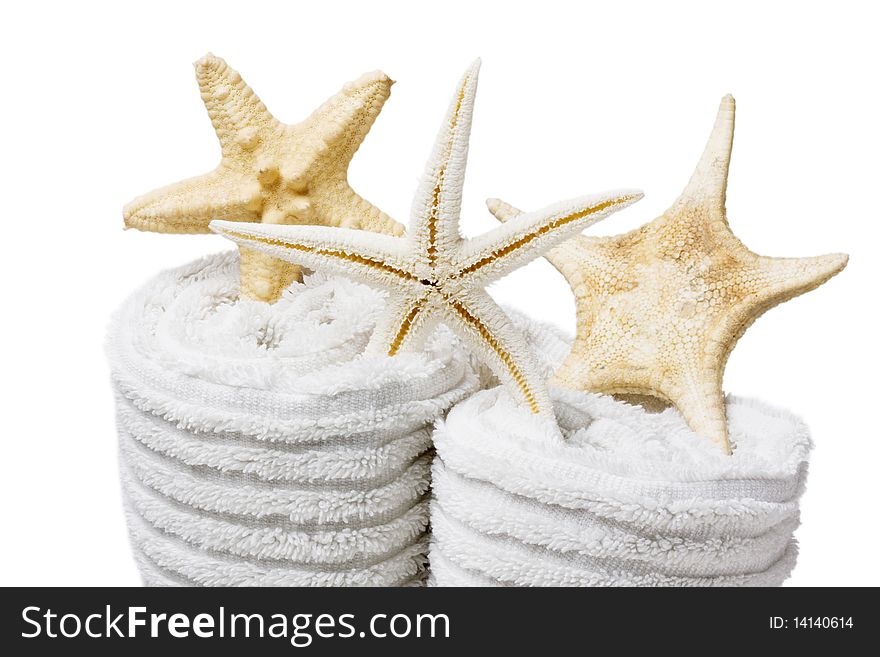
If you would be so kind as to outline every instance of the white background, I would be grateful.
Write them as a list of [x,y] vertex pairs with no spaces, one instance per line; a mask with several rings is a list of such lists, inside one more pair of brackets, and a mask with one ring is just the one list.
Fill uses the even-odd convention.
[[[809,422],[816,442],[799,536],[802,552],[790,585],[878,585],[877,467],[880,456],[876,399],[878,247],[878,21],[867,3],[662,3],[452,2],[155,2],[133,5],[6,3],[0,13],[2,218],[2,439],[0,585],[131,585],[140,583],[128,549],[117,482],[114,422],[103,340],[110,313],[133,289],[158,271],[229,246],[218,236],[175,236],[122,232],[121,206],[136,194],[214,168],[220,153],[189,64],[210,49],[238,69],[280,120],[296,123],[361,72],[381,67],[399,83],[353,164],[349,178],[360,193],[402,222],[446,105],[461,72],[476,55],[483,58],[461,228],[471,236],[495,226],[482,201],[496,195],[529,210],[568,197],[620,187],[644,188],[646,200],[592,229],[596,233],[619,233],[654,218],[679,194],[698,159],[722,95],[730,91],[738,100],[737,130],[728,198],[730,225],[746,244],[763,255],[798,256],[845,250],[852,255],[848,269],[820,289],[771,311],[744,336],[729,362],[724,388],[793,409]],[[572,329],[573,299],[563,279],[543,260],[513,274],[493,288],[495,298]]]

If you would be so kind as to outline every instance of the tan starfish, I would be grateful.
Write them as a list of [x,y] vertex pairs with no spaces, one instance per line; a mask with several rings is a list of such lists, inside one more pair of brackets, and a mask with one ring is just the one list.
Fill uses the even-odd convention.
[[479,62],[475,62],[466,72],[451,103],[413,202],[410,230],[406,237],[399,238],[358,231],[310,226],[262,226],[213,221],[211,228],[240,244],[310,267],[340,273],[388,290],[392,294],[385,315],[374,332],[369,351],[393,356],[401,351],[418,347],[438,321],[443,321],[489,365],[517,399],[534,413],[551,415],[552,409],[540,372],[522,335],[484,289],[488,284],[606,216],[641,199],[639,191],[625,191],[578,198],[529,213],[474,239],[466,240],[459,233],[459,216]]
[[[675,203],[660,217],[638,229],[617,237],[575,237],[552,251],[546,258],[566,277],[577,299],[577,331],[573,349],[556,374],[556,382],[575,389],[611,394],[654,397],[678,407],[693,430],[718,443],[726,453],[731,453],[721,381],[728,356],[744,331],[765,311],[820,285],[846,267],[847,255],[837,254],[808,258],[772,258],[754,255],[731,233],[726,216],[725,196],[734,129],[735,100],[729,95],[723,99],[707,147],[687,187]],[[517,216],[520,211],[494,198],[488,202],[491,211],[503,222]]]
[[[381,72],[368,73],[343,88],[300,124],[287,126],[274,118],[240,75],[219,58],[209,54],[195,63],[197,82],[223,151],[220,165],[210,173],[164,187],[133,200],[124,209],[125,227],[164,233],[208,233],[210,220],[217,219],[275,224],[313,224],[339,226],[400,235],[404,227],[356,194],[347,183],[347,167],[388,97],[393,82]],[[241,295],[273,303],[286,287],[301,274],[299,267],[247,248],[241,248]]]

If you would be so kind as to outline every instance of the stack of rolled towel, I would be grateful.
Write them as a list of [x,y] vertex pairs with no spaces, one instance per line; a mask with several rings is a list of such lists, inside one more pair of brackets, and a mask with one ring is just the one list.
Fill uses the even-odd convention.
[[382,294],[362,285],[314,274],[294,286],[274,305],[238,299],[238,255],[228,252],[159,275],[126,302],[113,321],[108,346],[117,407],[121,474],[132,546],[146,585],[420,585],[425,579],[432,423],[477,388],[476,374],[450,334],[439,329],[425,352],[394,357],[360,357],[384,302]]
[[[437,454],[433,474],[431,583],[442,586],[714,586],[779,585],[789,574],[797,557],[793,533],[799,522],[799,498],[803,490],[811,443],[805,424],[790,414],[750,400],[729,398],[728,409],[734,456],[725,456],[713,443],[691,432],[675,409],[655,413],[602,396],[555,389],[551,390],[562,434],[516,405],[502,388],[481,391],[454,407],[434,433]],[[567,341],[552,329],[518,318],[550,371],[567,350]]]

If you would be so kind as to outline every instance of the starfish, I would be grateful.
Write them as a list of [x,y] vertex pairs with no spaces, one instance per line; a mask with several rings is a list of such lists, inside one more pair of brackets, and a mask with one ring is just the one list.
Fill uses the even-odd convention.
[[[745,330],[768,309],[819,286],[846,267],[847,255],[835,254],[809,258],[771,258],[753,254],[731,232],[726,215],[725,200],[734,129],[735,101],[730,95],[723,98],[709,142],[684,192],[662,216],[634,231],[614,237],[577,237],[551,251],[547,258],[566,278],[576,297],[577,331],[572,350],[555,375],[556,383],[575,389],[624,396],[641,401],[646,398],[677,406],[693,430],[717,443],[727,454],[731,453],[722,388],[723,371],[730,353]],[[489,199],[489,208],[500,221],[515,221],[520,211],[500,200]]]
[[[222,158],[218,167],[210,173],[161,188],[133,200],[124,209],[125,227],[148,231],[170,233],[210,233],[209,222],[214,219],[271,224],[316,224],[347,227],[400,235],[404,227],[356,194],[347,183],[347,167],[388,97],[393,83],[383,72],[369,73],[350,83],[298,125],[285,125],[273,117],[240,75],[219,58],[209,54],[195,63],[196,75],[200,90],[221,146]],[[300,278],[300,268],[247,248],[240,248],[241,296],[274,303],[293,280]]]
[[484,289],[488,284],[607,215],[640,199],[641,192],[629,191],[579,198],[524,215],[472,240],[464,240],[459,232],[460,207],[479,64],[477,60],[466,72],[452,100],[413,202],[410,229],[406,237],[394,237],[357,231],[310,226],[262,226],[215,221],[211,228],[242,245],[313,268],[330,270],[391,291],[388,307],[372,336],[368,351],[392,356],[405,349],[417,349],[437,322],[443,321],[492,368],[501,381],[509,385],[515,397],[537,415],[553,411],[542,378],[523,337]]

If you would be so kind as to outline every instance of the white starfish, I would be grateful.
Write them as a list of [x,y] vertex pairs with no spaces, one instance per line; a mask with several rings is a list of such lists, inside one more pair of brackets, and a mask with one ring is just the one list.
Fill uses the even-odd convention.
[[501,381],[509,385],[515,397],[536,414],[553,412],[546,388],[523,337],[484,289],[489,283],[533,259],[602,218],[642,198],[639,191],[614,192],[571,200],[520,216],[470,241],[462,238],[458,226],[471,122],[480,60],[475,61],[466,72],[451,103],[412,206],[410,231],[404,238],[348,229],[312,226],[263,225],[213,221],[210,228],[242,245],[310,268],[331,270],[392,292],[387,311],[374,332],[369,351],[394,355],[403,349],[417,348],[439,320],[444,322],[491,367]]

